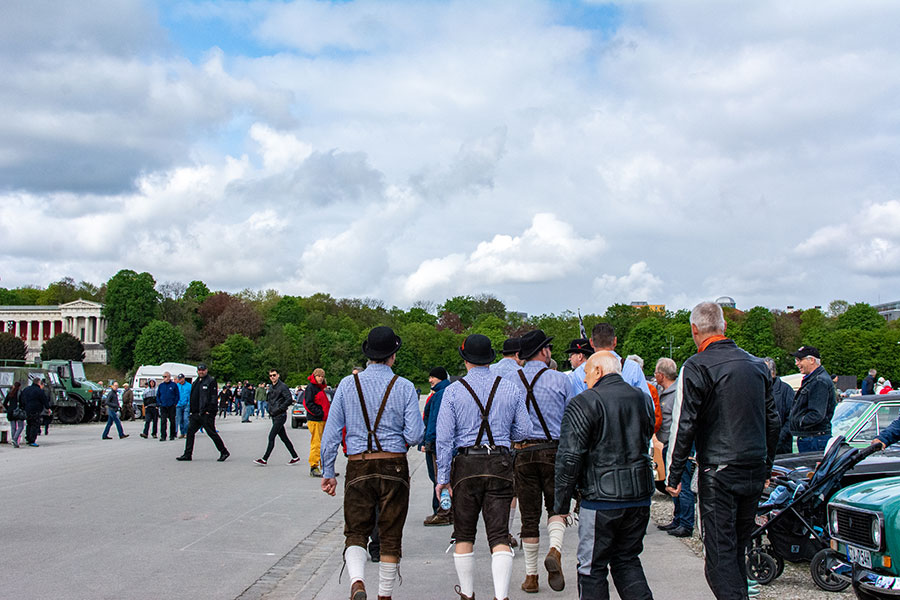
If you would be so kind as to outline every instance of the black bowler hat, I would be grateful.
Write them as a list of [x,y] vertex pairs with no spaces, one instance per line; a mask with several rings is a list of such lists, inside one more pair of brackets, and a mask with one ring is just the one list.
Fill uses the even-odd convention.
[[459,349],[460,356],[467,362],[477,365],[487,365],[493,362],[496,356],[496,352],[492,348],[490,339],[486,336],[479,334],[473,334],[466,337],[462,345]]
[[580,353],[590,357],[594,352],[589,340],[585,338],[571,340],[569,347],[564,351],[568,354]]
[[800,359],[810,356],[817,358],[821,358],[818,349],[814,347],[810,346],[802,346],[795,352],[791,353],[795,358]]
[[506,355],[510,354],[514,354],[520,351],[521,343],[521,338],[516,337],[512,337],[505,340],[503,344],[502,354]]
[[383,360],[389,357],[398,351],[401,346],[401,340],[390,327],[382,326],[378,326],[371,330],[362,345],[362,351],[367,358],[374,360]]
[[521,337],[521,347],[519,351],[519,358],[526,361],[535,355],[552,341],[553,337],[547,337],[542,330],[538,329],[529,332]]

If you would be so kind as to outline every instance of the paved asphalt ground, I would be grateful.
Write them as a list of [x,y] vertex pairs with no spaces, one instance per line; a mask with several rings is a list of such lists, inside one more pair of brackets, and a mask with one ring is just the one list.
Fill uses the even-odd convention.
[[[232,456],[219,464],[214,446],[205,435],[198,435],[192,463],[174,461],[183,452],[183,440],[161,442],[139,438],[142,422],[125,422],[127,439],[100,440],[103,424],[52,425],[49,436],[39,437],[40,448],[0,446],[0,538],[3,547],[0,574],[0,598],[33,599],[177,599],[253,600],[300,599],[335,600],[348,598],[349,583],[345,574],[338,583],[343,545],[340,484],[337,498],[321,493],[318,480],[308,477],[309,432],[305,429],[287,430],[304,462],[288,467],[289,456],[279,440],[267,468],[251,464],[265,449],[269,419],[243,424],[236,417],[218,421],[218,428]],[[421,521],[430,511],[430,485],[421,453],[411,450],[412,494],[404,539],[403,584],[395,589],[395,599],[457,599],[452,590],[456,580],[451,556],[446,553],[451,527],[422,527]],[[642,559],[656,599],[712,599],[704,580],[702,562],[685,545],[650,526]],[[574,579],[577,532],[572,528],[566,533],[564,560],[568,585],[563,593],[550,592],[542,569],[540,595],[525,594],[518,588],[525,574],[522,553],[515,556],[510,598],[577,598]],[[492,598],[489,555],[482,536],[476,544],[477,569],[476,598]],[[368,562],[366,572],[370,599],[377,595],[377,565]],[[345,461],[339,457],[338,471],[343,474]]]

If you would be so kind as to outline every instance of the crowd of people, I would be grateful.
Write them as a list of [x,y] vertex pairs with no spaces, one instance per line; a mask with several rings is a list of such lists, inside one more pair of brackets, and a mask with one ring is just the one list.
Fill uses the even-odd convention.
[[[640,356],[619,356],[615,331],[607,322],[593,325],[590,336],[571,340],[566,349],[572,371],[560,373],[551,357],[553,339],[539,329],[504,341],[500,361],[488,337],[470,334],[458,349],[467,373],[453,377],[439,364],[428,373],[431,392],[420,414],[418,390],[392,369],[403,341],[388,327],[373,327],[361,349],[368,362],[341,380],[331,397],[324,370],[315,368],[304,385],[290,390],[277,369],[268,370],[269,383],[229,382],[220,388],[203,363],[194,382],[166,373],[158,384],[152,380],[143,394],[144,438],[185,439],[184,451],[176,460],[191,461],[196,434],[204,430],[224,462],[230,455],[216,428],[215,417],[271,418],[266,451],[252,462],[266,467],[279,438],[295,464],[301,461],[285,427],[293,403],[303,402],[310,434],[309,472],[328,495],[336,495],[335,459],[341,450],[348,460],[344,491],[345,553],[351,600],[366,599],[364,564],[369,557],[379,562],[378,600],[391,599],[402,553],[402,535],[409,508],[409,448],[423,450],[433,493],[424,526],[453,526],[455,592],[461,600],[473,600],[476,565],[474,543],[481,514],[490,552],[494,599],[507,599],[512,575],[512,548],[521,545],[525,566],[521,590],[539,593],[544,576],[551,591],[565,590],[567,575],[562,553],[565,534],[574,512],[578,517],[577,585],[580,598],[609,598],[609,572],[622,599],[653,598],[640,560],[654,488],[653,440],[661,444],[666,470],[665,487],[674,500],[671,522],[657,526],[675,537],[693,536],[698,502],[708,584],[716,598],[747,598],[760,592],[746,572],[745,554],[760,497],[777,452],[806,451],[825,449],[838,396],[816,348],[805,345],[792,354],[803,379],[797,392],[777,377],[774,359],[752,357],[727,337],[721,307],[706,301],[694,307],[689,320],[697,352],[679,367],[670,357],[657,360],[651,380],[645,377]],[[39,380],[24,388],[17,382],[4,401],[16,446],[23,428],[29,445],[35,445],[41,413],[50,406]],[[104,399],[107,415],[104,440],[114,425],[120,439],[128,437],[121,424],[129,389],[121,397],[114,381]],[[900,438],[900,419],[874,442],[886,446]],[[542,562],[539,553],[541,535],[550,543]],[[874,371],[863,383],[863,390],[875,390]],[[517,510],[522,524],[517,536],[511,531]]]

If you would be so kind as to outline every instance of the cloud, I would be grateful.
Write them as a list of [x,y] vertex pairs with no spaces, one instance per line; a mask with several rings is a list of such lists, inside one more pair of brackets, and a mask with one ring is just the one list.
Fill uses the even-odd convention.
[[663,281],[649,270],[646,262],[641,261],[630,265],[627,274],[618,277],[608,274],[604,274],[594,279],[593,290],[596,298],[607,305],[635,301],[653,301],[655,295],[659,293],[663,285]]
[[477,290],[481,287],[508,284],[535,284],[556,281],[579,270],[583,260],[587,260],[603,251],[605,243],[602,237],[583,238],[577,234],[572,226],[550,213],[535,214],[530,227],[518,236],[497,234],[489,241],[481,241],[470,254],[456,253],[423,261],[415,271],[407,277],[402,289],[406,299],[433,298],[435,293],[445,293],[450,290],[465,291]]

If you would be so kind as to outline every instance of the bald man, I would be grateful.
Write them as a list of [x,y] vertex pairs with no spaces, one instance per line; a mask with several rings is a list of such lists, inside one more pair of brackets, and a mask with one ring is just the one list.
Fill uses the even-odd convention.
[[[585,362],[585,383],[588,388],[571,399],[563,414],[555,466],[556,484],[555,495],[556,513],[566,514],[576,487],[582,496],[579,522],[578,587],[582,598],[609,599],[607,575],[611,569],[618,594],[624,600],[652,600],[652,594],[645,577],[639,557],[650,514],[650,501],[654,488],[654,477],[648,449],[656,419],[642,392],[625,382],[621,376],[622,362],[612,351],[598,351]],[[591,432],[603,432],[596,439]],[[588,470],[592,471],[590,478],[584,476]]]

